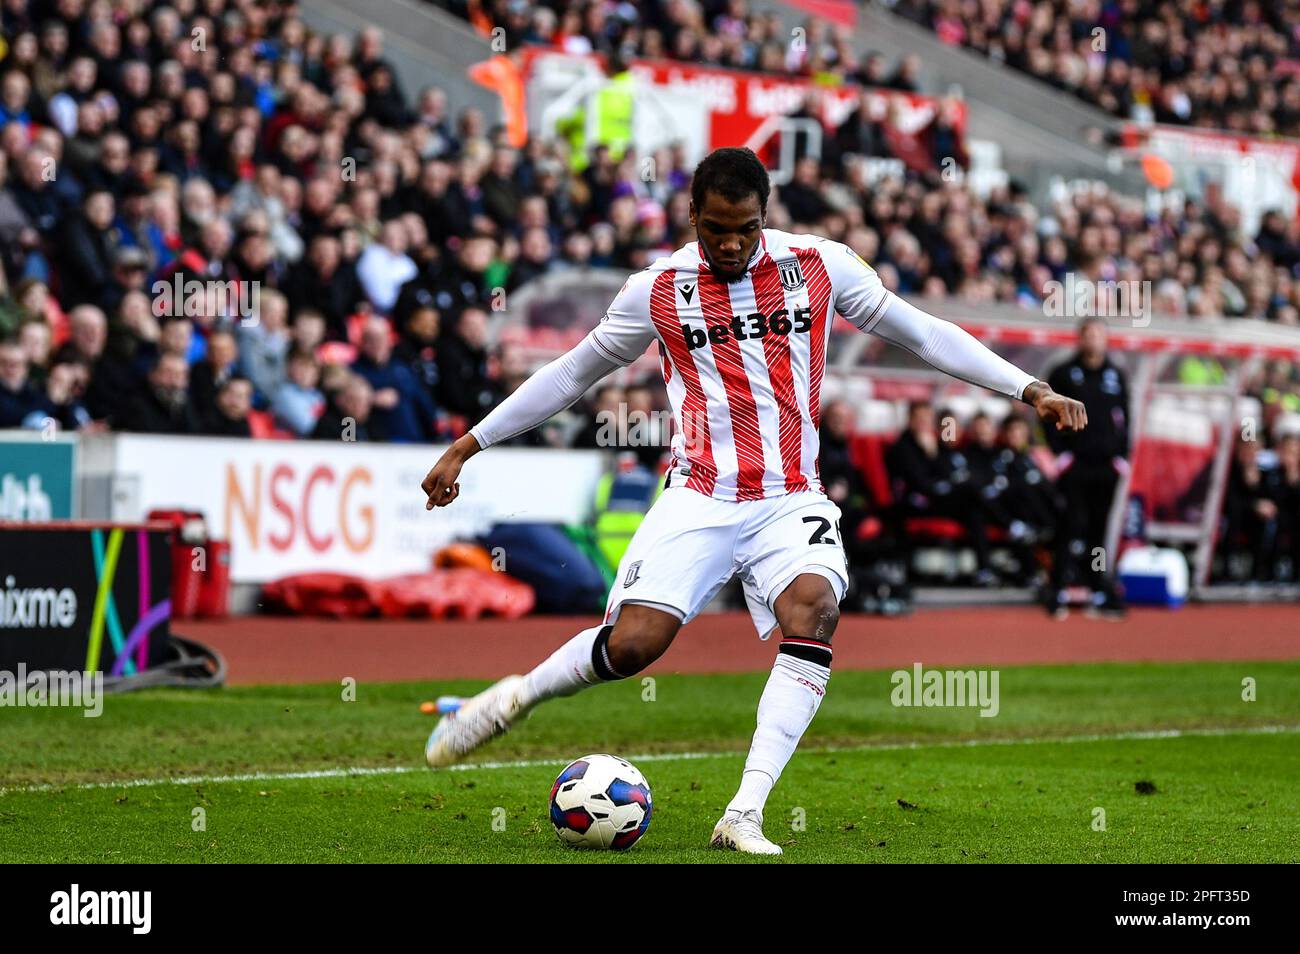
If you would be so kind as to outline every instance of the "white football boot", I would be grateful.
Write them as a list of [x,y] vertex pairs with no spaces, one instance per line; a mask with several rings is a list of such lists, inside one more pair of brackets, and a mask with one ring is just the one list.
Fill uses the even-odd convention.
[[508,731],[515,720],[528,712],[519,699],[519,691],[523,683],[523,677],[511,674],[482,692],[465,701],[458,709],[443,716],[436,725],[426,744],[425,753],[427,764],[432,768],[447,766],[461,759],[488,741]]
[[762,828],[762,815],[756,810],[751,809],[744,812],[734,811],[727,811],[715,827],[710,844],[713,847],[733,850],[744,853],[766,855],[779,855],[783,853],[782,848],[769,840],[764,836]]

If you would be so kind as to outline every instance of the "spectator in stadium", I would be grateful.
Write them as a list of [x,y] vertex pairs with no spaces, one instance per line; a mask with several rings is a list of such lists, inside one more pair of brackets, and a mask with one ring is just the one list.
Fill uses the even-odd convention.
[[[523,349],[519,345],[503,344],[497,348],[493,361],[496,371],[493,377],[495,392],[494,407],[510,395],[529,377],[530,371]],[[564,443],[558,423],[533,429],[502,442],[504,446],[525,447],[563,447]]]
[[572,446],[577,449],[605,449],[621,446],[622,441],[617,426],[621,418],[620,410],[626,406],[626,396],[623,387],[608,381],[598,385],[591,408],[591,416],[573,438]]
[[77,204],[78,198],[74,186],[61,185],[55,171],[57,167],[55,158],[47,149],[32,144],[16,157],[11,152],[10,160],[17,158],[18,177],[12,188],[13,199],[34,228],[45,237],[56,234],[69,214],[69,210]]
[[32,380],[39,385],[43,385],[47,373],[49,369],[52,352],[52,338],[50,326],[40,319],[27,318],[20,321],[17,331],[16,339],[25,354]]
[[998,429],[989,415],[982,411],[972,416],[967,427],[967,438],[963,451],[970,473],[970,481],[992,526],[997,526],[1006,532],[1008,543],[1017,562],[1015,581],[1022,585],[1031,585],[1038,575],[1033,546],[1037,539],[1036,531],[1017,515],[1022,506],[1011,489],[1010,465],[1015,461],[1014,452],[999,445]]
[[217,412],[217,396],[224,383],[236,373],[239,353],[232,325],[223,324],[213,328],[208,337],[204,357],[193,365],[190,372],[190,393],[192,405],[200,421],[205,422],[213,420]]
[[89,368],[89,381],[84,386],[86,407],[94,420],[103,421],[112,417],[114,412],[142,388],[147,371],[159,352],[160,326],[152,312],[149,298],[142,292],[132,292],[124,296],[108,329],[107,341],[98,359]]
[[369,300],[380,313],[386,314],[392,311],[403,284],[416,277],[419,269],[407,253],[409,245],[407,229],[400,220],[393,218],[383,223],[379,240],[368,245],[357,263],[357,277]]
[[211,414],[202,423],[202,433],[213,436],[230,437],[252,437],[248,414],[252,407],[253,385],[249,379],[238,374],[231,374],[222,381],[218,387]]
[[439,340],[437,359],[439,374],[438,404],[452,413],[465,417],[470,426],[478,421],[494,404],[493,388],[488,371],[488,314],[483,308],[466,306],[455,319],[450,330],[445,330]]
[[1289,558],[1289,578],[1292,583],[1300,581],[1300,433],[1288,432],[1279,440],[1277,450],[1278,464],[1277,497],[1281,543],[1279,550]]
[[286,373],[285,365],[290,343],[288,320],[288,299],[275,289],[262,289],[258,295],[257,314],[239,322],[235,327],[238,355],[237,366],[240,374],[253,383],[256,394],[265,399],[274,394],[284,382]]
[[496,242],[485,236],[477,235],[467,238],[456,252],[454,261],[438,272],[429,287],[434,294],[434,302],[444,314],[454,317],[463,309],[474,307],[480,310],[490,307],[493,293],[488,277],[489,271],[497,254]]
[[201,432],[200,422],[189,397],[190,368],[184,357],[163,351],[159,356],[148,376],[146,387],[129,401],[111,423],[115,429],[140,433],[193,435]]
[[131,292],[144,292],[149,266],[149,257],[143,248],[133,245],[119,245],[112,254],[112,269],[108,285],[100,297],[101,307],[108,313],[115,313],[123,298]]
[[324,317],[318,310],[304,309],[299,311],[293,322],[291,329],[292,349],[314,354],[326,340],[326,322]]
[[959,437],[954,416],[945,413],[943,440],[936,424],[934,409],[928,401],[914,401],[909,405],[907,427],[886,453],[886,462],[894,489],[893,496],[903,517],[941,517],[958,522],[964,528],[966,541],[975,553],[977,564],[975,583],[981,586],[993,585],[997,580],[991,565],[986,512],[970,481],[970,472],[964,456],[956,448]]
[[547,229],[539,227],[533,227],[524,232],[521,238],[519,256],[512,265],[506,287],[507,292],[516,290],[521,286],[551,271],[554,263],[554,250]]
[[360,356],[352,366],[354,372],[367,380],[374,392],[372,418],[387,440],[402,443],[434,441],[438,433],[438,412],[430,394],[407,363],[393,359],[392,330],[387,320],[376,316],[368,320],[362,332]]
[[326,407],[326,400],[319,388],[320,376],[320,367],[315,358],[310,352],[294,351],[287,358],[287,378],[272,395],[271,408],[275,423],[300,437],[307,437],[311,435]]
[[327,336],[333,340],[347,340],[347,320],[364,296],[353,265],[343,260],[341,243],[338,237],[328,232],[318,232],[311,240],[304,260],[292,267],[285,282],[283,290],[296,309],[309,309],[319,312],[326,320]]
[[1172,0],[1161,4],[1123,3],[1028,4],[1002,0],[960,4],[949,0],[896,0],[895,11],[934,30],[941,42],[969,47],[1121,117],[1141,122],[1177,123],[1247,133],[1294,136],[1300,133],[1300,83],[1292,72],[1278,72],[1273,64],[1296,55],[1297,42],[1285,5],[1242,3],[1215,5],[1210,15],[1198,0]]
[[22,426],[29,415],[40,411],[43,405],[42,394],[29,378],[27,355],[16,340],[0,340],[0,428],[14,428]]
[[1001,449],[999,453],[998,473],[1006,477],[1008,485],[1003,497],[1003,505],[1012,519],[1022,522],[1028,529],[1026,541],[1038,544],[1051,538],[1059,520],[1061,505],[1055,486],[1030,455],[1031,430],[1029,422],[1022,416],[1011,414],[1004,419],[1001,429]]
[[68,315],[69,338],[58,350],[54,359],[58,362],[78,362],[92,369],[102,356],[107,343],[108,327],[106,316],[98,306],[85,304],[73,308]]
[[625,398],[631,439],[629,443],[640,465],[656,475],[662,471],[664,457],[670,445],[672,436],[664,418],[658,408],[654,389],[645,380],[631,384],[625,391]]
[[78,215],[68,220],[60,244],[60,284],[62,301],[67,306],[90,304],[106,307],[112,277],[113,255],[117,240],[114,224],[115,206],[113,194],[103,189],[87,192]]
[[319,419],[311,434],[314,439],[327,440],[341,440],[347,442],[364,442],[383,441],[386,436],[372,419],[374,392],[368,381],[358,374],[348,372],[337,390],[330,396],[326,410]]
[[800,159],[796,165],[793,180],[778,189],[780,201],[788,212],[793,223],[807,225],[820,222],[832,209],[825,199],[818,160],[809,156]]
[[432,304],[418,304],[401,320],[399,340],[393,350],[393,360],[405,365],[410,369],[425,392],[431,396],[439,392],[440,374],[437,361],[437,350],[442,316]]
[[89,427],[93,421],[80,396],[89,371],[85,366],[73,363],[60,363],[51,367],[45,381],[43,406],[34,420],[29,417],[28,426],[43,427],[47,420],[53,420],[61,430],[74,431]]
[[1275,468],[1265,468],[1260,465],[1259,441],[1241,439],[1236,443],[1224,498],[1223,521],[1219,543],[1219,552],[1224,561],[1225,576],[1230,579],[1241,579],[1237,566],[1244,561],[1249,561],[1249,578],[1260,582],[1272,579],[1279,541],[1279,522],[1280,472]]
[[851,405],[845,400],[832,400],[823,407],[820,434],[819,474],[827,497],[838,506],[842,514],[840,525],[843,542],[851,557],[861,549],[856,546],[860,527],[870,514],[870,493],[862,473],[853,460],[849,444],[853,431],[854,417]]
[[1089,424],[1082,432],[1070,433],[1047,429],[1048,444],[1057,455],[1057,486],[1064,500],[1061,522],[1057,529],[1052,581],[1046,604],[1048,612],[1057,618],[1068,609],[1065,588],[1078,583],[1091,589],[1091,610],[1107,618],[1121,618],[1127,609],[1114,578],[1116,556],[1104,552],[1107,522],[1119,481],[1129,471],[1129,414],[1127,380],[1123,370],[1108,358],[1106,324],[1099,318],[1085,318],[1079,325],[1077,354],[1051,371],[1047,382],[1056,392],[1084,403]]

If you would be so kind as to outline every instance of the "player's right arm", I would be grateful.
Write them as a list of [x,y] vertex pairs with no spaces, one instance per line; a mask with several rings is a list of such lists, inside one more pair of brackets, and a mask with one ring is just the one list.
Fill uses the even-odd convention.
[[1045,422],[1063,430],[1081,430],[1088,421],[1083,404],[1058,394],[1047,384],[1005,360],[959,326],[925,312],[885,289],[875,271],[845,244],[822,241],[827,251],[823,258],[834,289],[836,310],[858,328],[910,351],[935,368],[950,376],[1030,404]]
[[569,352],[540,369],[449,448],[429,472],[421,486],[427,497],[426,510],[450,504],[459,494],[458,476],[465,462],[480,451],[532,429],[577,401],[592,385],[616,369],[631,363],[644,352],[655,336],[649,313],[649,280],[645,271],[631,277],[617,296],[599,325]]

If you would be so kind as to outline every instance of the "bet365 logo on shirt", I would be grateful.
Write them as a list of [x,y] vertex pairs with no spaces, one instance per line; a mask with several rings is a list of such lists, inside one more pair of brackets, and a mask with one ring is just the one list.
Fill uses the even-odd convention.
[[811,308],[799,307],[790,311],[783,308],[768,314],[761,312],[753,312],[746,315],[735,315],[727,322],[714,323],[706,329],[682,323],[681,328],[688,349],[692,351],[702,347],[711,342],[716,345],[725,343],[730,340],[740,341],[772,335],[787,336],[793,333],[808,333],[812,326]]

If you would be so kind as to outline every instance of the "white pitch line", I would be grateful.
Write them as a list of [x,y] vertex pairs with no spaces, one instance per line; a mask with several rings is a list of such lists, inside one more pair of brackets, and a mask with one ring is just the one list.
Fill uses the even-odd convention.
[[[1215,736],[1285,734],[1300,732],[1300,725],[1264,725],[1260,726],[1153,730],[1063,736],[1021,737],[897,743],[869,743],[855,746],[806,748],[799,750],[804,754],[831,754],[930,749],[1045,744],[1071,744],[1110,741],[1133,741]],[[69,785],[43,784],[28,786],[0,787],[0,795],[72,790],[119,789],[173,785],[202,785],[266,781],[345,778],[396,775],[430,771],[418,766],[393,766],[389,767],[357,767],[276,773],[262,772],[238,774],[135,779],[113,782],[78,783]],[[529,768],[567,764],[564,759],[541,759],[464,763],[448,766],[446,772]],[[707,752],[647,753],[626,757],[632,762],[671,762],[742,756],[742,750]]]

